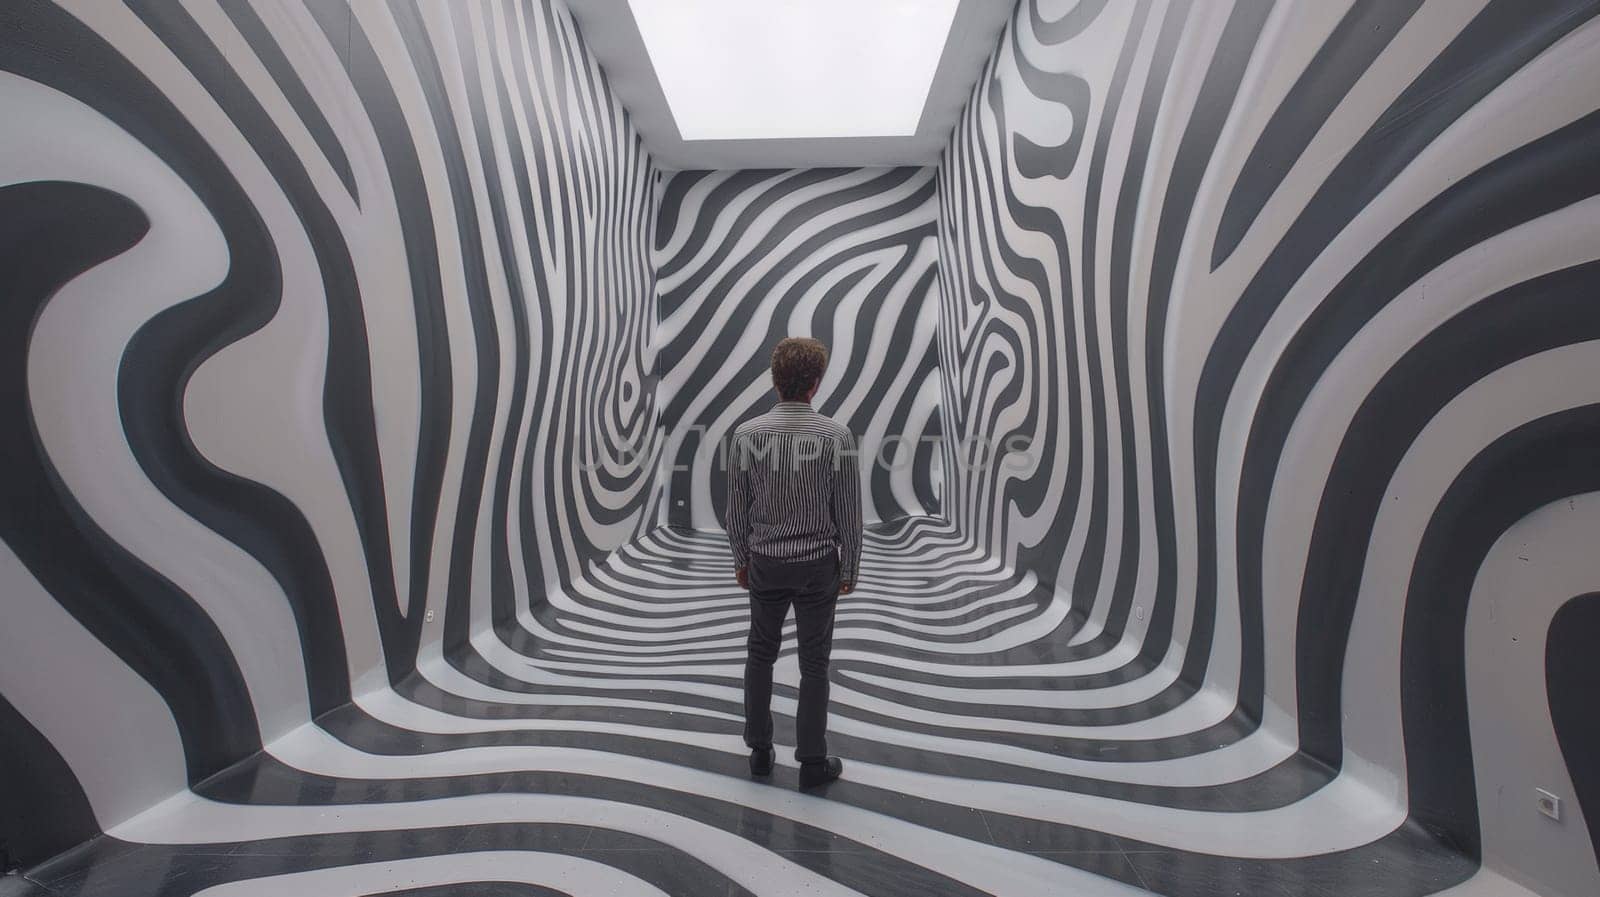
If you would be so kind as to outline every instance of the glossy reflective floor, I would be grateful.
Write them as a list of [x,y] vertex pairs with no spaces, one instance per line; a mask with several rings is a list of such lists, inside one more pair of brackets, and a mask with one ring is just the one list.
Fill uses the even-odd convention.
[[[1441,843],[1351,778],[1305,759],[1159,666],[1146,667],[1101,628],[992,562],[971,563],[938,524],[914,520],[870,535],[865,585],[838,609],[830,748],[847,760],[846,778],[814,794],[800,793],[788,750],[770,782],[751,781],[740,736],[745,596],[731,583],[721,534],[663,531],[623,550],[545,611],[476,637],[467,650],[432,659],[399,688],[370,694],[273,744],[268,751],[6,885],[3,893],[66,895],[632,894],[1117,895],[1150,890],[1169,895],[1336,895],[1509,894],[1452,845]],[[797,673],[791,647],[778,666],[778,741],[788,745]]]

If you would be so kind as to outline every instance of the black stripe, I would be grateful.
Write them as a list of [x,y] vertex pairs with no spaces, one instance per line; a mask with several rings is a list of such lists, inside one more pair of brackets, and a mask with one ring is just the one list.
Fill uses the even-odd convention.
[[[1594,696],[1600,692],[1600,656],[1594,652],[1594,635],[1600,632],[1600,592],[1577,596],[1564,604],[1550,620],[1545,653],[1545,676],[1549,705],[1557,737],[1584,820],[1594,820],[1600,812],[1600,772],[1593,761],[1600,754],[1600,719],[1592,711]],[[1600,828],[1592,824],[1587,828],[1595,858],[1600,859]]]

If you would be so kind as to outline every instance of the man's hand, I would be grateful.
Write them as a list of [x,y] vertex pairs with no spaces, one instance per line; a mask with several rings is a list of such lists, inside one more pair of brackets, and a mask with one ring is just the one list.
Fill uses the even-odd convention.
[[749,589],[748,578],[748,567],[737,567],[735,575],[738,585],[742,588]]
[[842,595],[851,593],[854,587],[854,583],[849,581],[841,581],[839,588],[839,593]]

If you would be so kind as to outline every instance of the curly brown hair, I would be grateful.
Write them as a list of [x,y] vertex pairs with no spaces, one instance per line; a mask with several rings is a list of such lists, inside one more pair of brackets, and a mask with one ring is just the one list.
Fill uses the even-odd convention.
[[771,368],[773,382],[781,398],[786,401],[802,400],[813,387],[819,383],[827,366],[829,355],[827,347],[819,340],[805,337],[789,337],[780,341],[773,350]]

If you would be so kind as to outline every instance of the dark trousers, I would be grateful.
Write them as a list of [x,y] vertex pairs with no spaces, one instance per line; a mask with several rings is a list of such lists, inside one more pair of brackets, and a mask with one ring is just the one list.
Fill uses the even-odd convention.
[[795,609],[801,678],[796,721],[797,737],[796,759],[802,763],[826,758],[826,723],[829,686],[828,677],[835,609],[840,585],[838,557],[832,555],[818,560],[794,562],[752,557],[747,572],[751,598],[751,620],[745,676],[745,743],[753,749],[771,747],[773,734],[771,703],[773,665],[781,648],[782,628],[791,604]]

